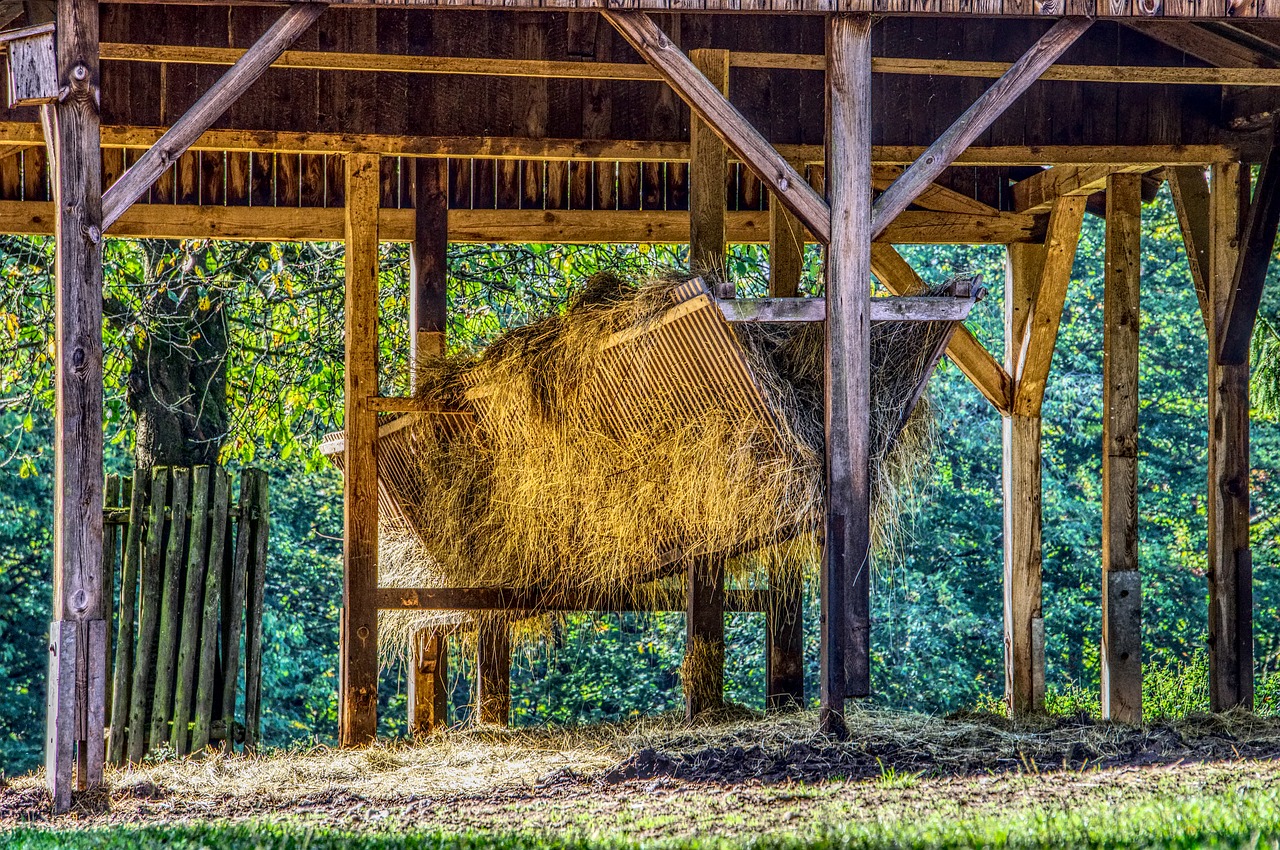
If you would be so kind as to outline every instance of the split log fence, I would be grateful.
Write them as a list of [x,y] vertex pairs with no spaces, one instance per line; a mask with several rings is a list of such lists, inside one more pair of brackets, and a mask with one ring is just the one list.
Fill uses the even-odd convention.
[[[246,752],[256,749],[260,733],[263,599],[269,523],[268,475],[253,468],[242,472],[238,502],[233,502],[231,477],[221,467],[199,466],[193,468],[157,467],[142,481],[112,475],[106,479],[104,522],[104,599],[117,601],[117,612],[106,611],[106,621],[115,625],[106,701],[111,708],[106,755],[110,763],[138,762],[152,751],[168,745],[178,756],[200,751],[216,741],[229,753],[242,741]],[[235,720],[239,693],[243,696],[243,720]]]

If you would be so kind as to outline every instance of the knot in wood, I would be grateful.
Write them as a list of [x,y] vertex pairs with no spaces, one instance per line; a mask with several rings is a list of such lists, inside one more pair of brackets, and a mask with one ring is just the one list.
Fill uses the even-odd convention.
[[83,348],[78,347],[73,350],[71,358],[71,365],[74,370],[78,371],[83,369],[86,359],[86,355]]
[[89,597],[87,592],[83,589],[78,589],[73,594],[71,600],[71,608],[74,613],[81,614],[87,611],[89,603]]

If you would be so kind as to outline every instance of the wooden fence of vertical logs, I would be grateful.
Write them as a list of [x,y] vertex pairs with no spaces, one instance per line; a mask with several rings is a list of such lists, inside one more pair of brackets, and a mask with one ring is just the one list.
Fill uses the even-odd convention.
[[[261,711],[262,620],[269,521],[267,475],[252,468],[242,473],[238,500],[233,503],[230,475],[220,467],[198,466],[193,468],[155,467],[143,482],[111,475],[106,480],[104,524],[104,599],[116,600],[117,611],[106,611],[106,621],[114,624],[113,656],[106,701],[110,709],[106,759],[115,764],[140,761],[151,751],[167,747],[179,756],[200,751],[216,741],[229,753],[239,740],[251,752],[258,743]],[[243,693],[243,720],[235,720],[238,694]]]

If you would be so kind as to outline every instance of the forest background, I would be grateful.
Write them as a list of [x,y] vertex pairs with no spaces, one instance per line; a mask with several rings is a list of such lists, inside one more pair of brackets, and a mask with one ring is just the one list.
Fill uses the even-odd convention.
[[[182,352],[198,366],[209,342],[225,349],[225,381],[216,405],[222,431],[204,442],[226,465],[263,467],[271,473],[271,533],[265,613],[264,742],[277,747],[336,740],[338,611],[341,601],[341,479],[316,450],[321,434],[342,427],[342,246],[108,241],[106,251],[107,461],[110,472],[130,473],[141,394],[138,381],[173,328],[182,327]],[[937,439],[930,475],[910,507],[900,541],[876,566],[873,611],[874,701],[899,708],[943,712],[995,706],[1002,692],[1001,418],[954,367],[946,362],[929,384]],[[1144,658],[1156,681],[1177,683],[1179,708],[1206,708],[1206,341],[1172,202],[1164,189],[1143,211],[1139,461],[1140,561],[1143,576]],[[41,760],[51,573],[52,458],[52,240],[0,237],[0,759],[0,777],[30,770]],[[1086,217],[1044,406],[1044,603],[1051,709],[1097,712],[1100,611],[1103,222]],[[513,658],[513,720],[516,724],[596,722],[675,710],[681,703],[682,615],[569,615],[546,642],[522,647]],[[451,246],[449,256],[450,348],[478,350],[498,333],[563,307],[576,284],[602,268],[638,277],[687,262],[679,246]],[[1254,341],[1252,527],[1259,711],[1280,710],[1280,486],[1280,429],[1274,424],[1280,390],[1280,299],[1271,285]],[[968,325],[993,353],[1002,351],[1003,247],[916,246],[902,252],[929,283],[966,270],[983,274],[992,294],[976,308]],[[383,391],[406,393],[408,251],[404,245],[383,245],[380,342]],[[732,615],[728,625],[727,696],[750,708],[763,707],[763,623],[760,615]],[[743,294],[763,294],[768,276],[767,249],[740,245],[730,252],[729,272]],[[403,669],[384,670],[380,722],[386,735],[405,734]],[[450,667],[455,721],[466,722],[470,697],[468,660],[455,643]],[[816,699],[816,599],[807,593],[808,695]],[[821,255],[810,249],[804,287],[820,293]]]

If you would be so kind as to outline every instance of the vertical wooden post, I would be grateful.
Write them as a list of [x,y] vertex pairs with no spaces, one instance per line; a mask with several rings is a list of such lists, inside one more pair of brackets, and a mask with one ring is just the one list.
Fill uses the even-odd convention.
[[480,723],[505,726],[509,723],[510,711],[510,637],[508,625],[504,622],[482,620],[479,625],[477,639],[477,704]]
[[803,581],[793,570],[775,570],[770,575],[771,603],[767,612],[766,641],[766,709],[771,710],[782,710],[804,707],[803,625]]
[[[1006,694],[1012,716],[1023,716],[1041,711],[1044,703],[1044,633],[1041,600],[1041,419],[1038,410],[1033,416],[1018,412],[1003,418],[1004,571],[1004,603]],[[1035,302],[1046,255],[1045,247],[1033,245],[1010,245],[1009,249],[1005,299],[1006,321],[1006,368],[1016,375],[1019,353],[1026,343],[1027,319]]]
[[56,245],[54,579],[48,712],[47,778],[57,813],[70,809],[73,758],[78,764],[76,784],[82,789],[101,784],[104,753],[106,646],[102,593],[103,487],[103,381],[101,228],[102,223],[99,109],[98,3],[94,0],[57,0],[56,79],[63,98],[41,110],[53,171]]
[[[418,159],[415,163],[415,236],[411,251],[410,338],[410,392],[417,393],[420,384],[417,367],[423,358],[442,355],[446,346],[447,318],[448,159]],[[412,667],[407,696],[409,728],[412,734],[425,734],[447,725],[447,682],[448,638],[442,631],[422,629],[414,637]]]
[[[696,113],[691,116],[690,131],[689,205],[690,209],[690,250],[689,263],[691,271],[708,275],[718,282],[725,282],[725,260],[727,191],[726,186],[728,157],[726,145]],[[689,55],[692,62],[704,76],[727,96],[729,79],[729,51],[717,49],[692,49]],[[725,285],[722,295],[732,297],[730,288]]]
[[1252,710],[1254,697],[1252,622],[1252,569],[1249,532],[1249,365],[1221,365],[1217,359],[1227,304],[1234,282],[1240,225],[1241,165],[1233,163],[1215,165],[1211,171],[1210,192],[1209,265],[1207,303],[1212,312],[1209,318],[1208,549],[1210,702],[1213,712],[1238,707]]
[[[785,298],[797,297],[803,270],[804,239],[806,235],[804,227],[777,197],[771,197],[769,212],[770,238],[769,249],[769,297]],[[793,163],[799,172],[804,173],[804,163]]]
[[1141,603],[1137,535],[1137,454],[1140,298],[1141,174],[1112,174],[1107,185],[1105,293],[1104,297],[1102,531],[1102,717],[1133,725],[1142,722]]
[[725,643],[724,632],[724,561],[714,557],[699,557],[690,560],[687,567],[687,584],[688,588],[686,613],[687,639],[682,673],[687,721],[723,708]]
[[415,233],[411,253],[410,327],[410,393],[416,392],[418,385],[417,368],[421,358],[444,354],[447,323],[447,312],[448,178],[448,159],[417,159],[415,163]]
[[870,524],[869,447],[870,409],[870,348],[871,82],[870,15],[839,14],[829,17],[827,35],[827,185],[831,216],[831,236],[826,259],[825,425],[827,494],[824,559],[822,564],[821,725],[827,732],[844,732],[844,699],[870,693]]
[[411,674],[408,679],[407,696],[410,734],[423,736],[448,725],[448,643],[444,633],[434,629],[422,629],[413,638],[413,660]]
[[375,451],[377,423],[369,401],[377,392],[378,219],[380,198],[380,162],[377,154],[351,153],[346,160],[345,431],[344,478],[344,603],[341,615],[340,742],[344,748],[368,743],[376,737],[378,684],[377,615],[373,596],[378,582],[378,490]]

